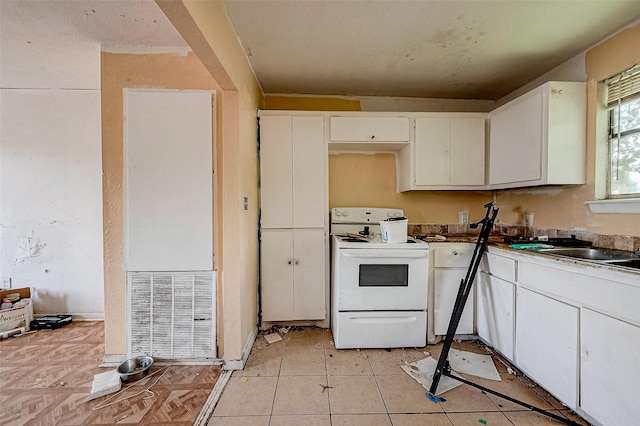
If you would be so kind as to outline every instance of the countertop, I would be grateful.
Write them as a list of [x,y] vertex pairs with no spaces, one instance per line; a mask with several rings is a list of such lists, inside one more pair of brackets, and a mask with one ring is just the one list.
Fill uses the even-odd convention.
[[[640,275],[640,270],[631,268],[627,268],[616,265],[591,261],[575,258],[571,258],[538,253],[534,250],[524,250],[511,248],[509,244],[505,242],[506,235],[491,235],[488,240],[489,246],[498,248],[512,252],[540,258],[553,259],[562,263],[586,266],[603,270],[609,270],[619,272],[630,273],[636,275]],[[441,235],[447,238],[444,241],[440,238],[436,239],[430,237],[436,237],[430,235],[425,241],[429,243],[468,243],[475,244],[478,239],[478,234],[449,234],[447,235]]]
[[[425,240],[423,237],[423,240],[429,243],[476,243],[478,239],[478,234],[446,234],[448,235],[434,236],[429,235]],[[505,247],[509,248],[508,244],[504,243],[504,236],[495,235],[491,235],[488,240],[489,244],[493,245],[502,243]],[[445,241],[437,237],[446,237]]]

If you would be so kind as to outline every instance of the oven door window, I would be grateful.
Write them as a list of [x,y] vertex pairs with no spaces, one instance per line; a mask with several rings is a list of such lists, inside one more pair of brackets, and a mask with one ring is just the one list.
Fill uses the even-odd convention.
[[408,287],[409,283],[409,264],[359,264],[359,287]]

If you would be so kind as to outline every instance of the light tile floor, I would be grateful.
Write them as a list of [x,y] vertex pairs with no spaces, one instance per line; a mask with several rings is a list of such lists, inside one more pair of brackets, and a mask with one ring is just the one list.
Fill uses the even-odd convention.
[[[402,370],[401,366],[426,357],[429,353],[437,360],[442,344],[423,348],[399,349],[335,350],[330,330],[311,328],[296,328],[283,335],[283,340],[269,345],[262,336],[258,336],[244,370],[234,372],[221,396],[209,422],[210,426],[264,425],[276,426],[299,425],[309,426],[342,425],[384,426],[436,425],[545,425],[562,423],[495,396],[486,394],[468,385],[463,385],[440,395],[447,400],[437,404],[427,398],[425,389]],[[508,373],[506,365],[494,360],[503,381],[499,382],[467,376],[470,380],[502,393],[586,425],[585,421],[564,407],[553,397],[525,377],[517,377]],[[474,342],[454,343],[454,348],[479,353],[487,353],[482,346]]]

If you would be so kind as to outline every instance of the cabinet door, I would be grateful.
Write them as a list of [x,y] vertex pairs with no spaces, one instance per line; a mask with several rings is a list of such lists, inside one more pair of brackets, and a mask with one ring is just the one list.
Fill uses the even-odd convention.
[[263,230],[261,241],[261,270],[262,318],[266,321],[279,321],[294,320],[293,282],[294,278],[293,230]]
[[416,118],[415,125],[415,185],[450,185],[450,150],[451,128],[451,119],[447,118]]
[[[434,269],[434,331],[435,335],[446,335],[453,310],[460,283],[464,278],[467,272],[467,269]],[[456,334],[473,334],[474,330],[474,299],[472,290],[468,298],[461,318],[457,329]]]
[[294,232],[294,275],[293,298],[294,320],[326,319],[325,299],[326,291],[326,241],[324,229],[303,230],[297,229]]
[[543,111],[543,97],[542,92],[538,92],[512,105],[508,105],[490,116],[490,155],[489,184],[500,184],[531,181],[542,179]]
[[260,118],[260,156],[261,178],[261,224],[263,228],[289,228],[293,226],[293,195],[292,191],[293,179],[292,126],[292,116],[265,116]]
[[415,128],[415,185],[484,185],[485,139],[484,118],[471,118],[425,117],[416,119]]
[[324,139],[324,117],[293,117],[293,162],[292,166],[293,170],[292,184],[293,188],[293,227],[298,228],[324,227],[327,204],[326,193],[327,171],[327,152]]
[[408,117],[379,117],[331,117],[331,141],[342,142],[371,141],[409,141],[409,121]]
[[581,387],[580,392],[581,408],[600,423],[604,425],[629,425],[636,424],[640,415],[640,394],[638,387],[640,380],[640,370],[638,366],[638,343],[640,339],[640,328],[630,324],[587,309],[582,309],[581,322]]
[[480,118],[456,118],[451,119],[450,174],[450,185],[484,185],[485,181],[485,120]]
[[578,320],[579,310],[575,307],[528,290],[521,287],[517,291],[516,312],[516,363],[526,374],[539,383],[543,383],[546,389],[574,410],[577,404],[578,375]]
[[511,283],[480,271],[477,282],[477,334],[508,359],[513,361],[515,294],[515,285]]

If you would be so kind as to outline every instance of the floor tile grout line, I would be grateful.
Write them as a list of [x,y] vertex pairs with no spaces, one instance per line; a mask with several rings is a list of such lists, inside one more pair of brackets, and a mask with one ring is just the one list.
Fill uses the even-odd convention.
[[329,379],[329,372],[327,352],[328,348],[326,342],[327,335],[323,331],[322,336],[322,343],[324,360],[325,368],[325,381],[327,388],[328,411],[329,421],[330,426],[334,423],[333,422],[331,407],[331,388],[329,388],[330,384]]
[[374,370],[370,360],[369,358],[369,354],[368,350],[365,350],[365,356],[367,360],[372,371],[372,376],[376,385],[379,394],[385,408],[386,413],[388,418],[391,425],[393,425],[387,404],[387,403],[383,395],[378,382],[377,380],[377,376]]
[[276,383],[274,391],[273,398],[271,406],[271,410],[269,414],[269,418],[268,423],[270,426],[275,406],[276,396],[278,391],[278,387],[282,371],[282,365],[284,360],[285,352],[287,348],[286,341],[287,340],[283,339],[282,352],[281,350],[280,361],[276,378]]

